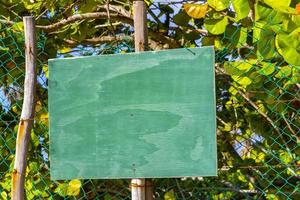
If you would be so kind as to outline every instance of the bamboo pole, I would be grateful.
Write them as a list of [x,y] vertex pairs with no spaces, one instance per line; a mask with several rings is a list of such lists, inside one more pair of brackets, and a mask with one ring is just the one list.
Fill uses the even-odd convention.
[[[148,44],[148,40],[147,19],[147,11],[145,3],[143,0],[135,0],[133,3],[133,8],[134,28],[135,52],[139,52],[147,50]],[[150,179],[132,179],[131,183],[132,199],[133,200],[152,200],[153,198],[152,180]]]
[[12,175],[12,188],[11,192],[12,200],[24,200],[24,185],[26,169],[26,156],[28,149],[28,145],[30,137],[30,133],[33,125],[35,102],[36,76],[36,49],[35,26],[35,21],[33,16],[23,17],[25,37],[25,72],[24,93],[24,97],[22,109],[21,118],[19,124],[16,143],[16,151],[15,156],[14,169]]

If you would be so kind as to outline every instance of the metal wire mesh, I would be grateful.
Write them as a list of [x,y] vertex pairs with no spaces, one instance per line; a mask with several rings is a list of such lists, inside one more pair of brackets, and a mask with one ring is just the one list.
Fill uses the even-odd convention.
[[[155,199],[300,199],[300,145],[300,121],[299,117],[300,107],[300,67],[286,63],[272,47],[276,32],[270,31],[269,26],[255,25],[254,30],[269,37],[257,39],[254,34],[246,35],[250,31],[237,26],[229,28],[218,38],[211,36],[197,38],[196,44],[200,46],[207,45],[214,45],[216,49],[216,80],[218,135],[218,177],[202,177],[174,179],[154,179]],[[130,193],[129,180],[83,180],[79,182],[65,181],[50,181],[49,174],[47,92],[47,61],[49,57],[45,48],[47,40],[45,34],[39,32],[38,43],[38,81],[36,114],[33,132],[31,134],[26,181],[26,199],[131,199]],[[21,25],[17,23],[10,26],[0,23],[0,104],[0,199],[9,199],[10,183],[15,146],[16,133],[22,104],[24,77],[24,40],[22,31],[16,31],[16,26]],[[96,48],[89,46],[79,46],[73,49],[74,52],[58,53],[58,57],[81,55],[92,55],[133,52],[133,42],[125,40],[121,42],[105,44]],[[245,40],[254,41],[252,46],[241,46],[244,42],[236,40],[242,33],[246,33]],[[258,52],[265,59],[254,59]],[[234,48],[240,43],[240,48]]]

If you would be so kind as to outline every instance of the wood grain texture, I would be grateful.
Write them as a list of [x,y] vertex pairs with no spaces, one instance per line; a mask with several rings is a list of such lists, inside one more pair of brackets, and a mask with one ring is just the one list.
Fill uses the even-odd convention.
[[97,179],[114,178],[135,178],[205,176],[215,176],[217,171],[216,157],[215,89],[214,84],[214,51],[212,47],[181,49],[153,52],[145,52],[128,54],[49,60],[49,99],[51,179],[92,178]]
[[25,70],[24,93],[24,97],[20,122],[19,124],[17,137],[16,142],[16,149],[14,165],[14,169],[12,174],[11,191],[11,200],[24,200],[24,186],[26,170],[26,159],[31,130],[32,129],[34,114],[35,102],[36,80],[36,47],[35,24],[35,20],[33,16],[23,17],[25,40]]
[[135,52],[145,51],[147,49],[148,43],[148,39],[147,20],[147,10],[145,2],[142,0],[134,0],[133,2],[133,6],[134,16],[133,14],[134,22],[134,34],[135,48]]

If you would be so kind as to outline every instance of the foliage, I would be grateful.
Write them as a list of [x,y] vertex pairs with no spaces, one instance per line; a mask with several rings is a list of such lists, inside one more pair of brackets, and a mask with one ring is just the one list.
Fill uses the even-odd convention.
[[[147,1],[149,9],[148,22],[150,47],[155,50],[166,48],[187,47],[214,45],[216,52],[216,66],[218,137],[218,158],[219,172],[218,177],[186,179],[161,179],[155,180],[157,199],[299,199],[300,153],[300,121],[299,116],[300,100],[300,5],[298,0],[212,0],[181,4],[173,3],[155,3],[151,0]],[[127,180],[108,181],[90,180],[50,181],[49,176],[47,104],[47,59],[59,56],[90,55],[131,52],[133,48],[132,39],[132,1],[110,1],[109,8],[106,8],[107,2],[102,0],[70,1],[65,0],[51,1],[32,1],[0,0],[0,81],[1,85],[0,100],[1,104],[0,111],[0,199],[9,199],[11,173],[14,154],[16,133],[22,102],[22,90],[24,75],[24,52],[21,16],[32,14],[36,17],[39,39],[39,56],[36,116],[29,149],[26,185],[27,199],[60,199],[72,197],[80,199],[125,199],[130,197]],[[88,14],[84,17],[73,20],[75,15]],[[90,13],[99,13],[96,17]]]

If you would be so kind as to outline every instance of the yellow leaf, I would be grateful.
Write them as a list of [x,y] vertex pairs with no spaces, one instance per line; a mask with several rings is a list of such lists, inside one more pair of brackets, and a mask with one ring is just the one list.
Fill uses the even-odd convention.
[[37,113],[41,111],[43,107],[42,103],[39,101],[37,101],[35,107],[35,112]]
[[14,23],[12,27],[13,31],[19,31],[17,32],[22,31],[23,33],[24,29],[24,25],[23,22],[17,22],[19,23]]
[[71,180],[68,185],[67,194],[68,195],[73,196],[77,196],[80,192],[81,183],[80,180],[76,179],[72,180]]
[[48,117],[49,119],[48,113],[41,113],[41,114],[36,116],[37,121],[38,120],[43,124],[47,126],[48,126]]
[[201,5],[199,4],[191,4],[187,3],[189,4],[184,4],[184,9],[189,16],[193,18],[199,19],[200,18],[204,18],[206,14],[208,7],[208,5],[206,4]]
[[49,76],[48,67],[49,66],[45,65],[42,67],[43,72],[44,70],[45,76],[47,79]]
[[61,53],[69,53],[71,50],[71,48],[65,47],[64,47],[58,51]]
[[172,190],[169,191],[164,194],[164,200],[176,200],[176,198],[174,194],[174,191]]

